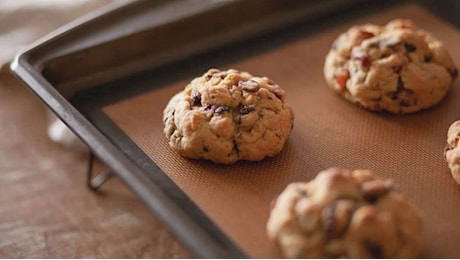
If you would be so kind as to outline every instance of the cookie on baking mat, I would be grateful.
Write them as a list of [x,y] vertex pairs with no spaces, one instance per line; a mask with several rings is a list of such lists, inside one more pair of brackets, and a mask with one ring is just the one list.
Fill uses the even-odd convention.
[[210,160],[216,163],[231,164],[239,160],[257,161],[278,154],[282,149],[292,129],[294,116],[293,111],[285,102],[285,92],[281,87],[267,77],[255,77],[248,73],[231,69],[224,71],[211,69],[203,75],[192,80],[185,88],[171,99],[164,111],[163,120],[165,125],[164,132],[171,147],[184,157],[197,159],[202,158]]
[[444,45],[429,33],[419,28],[410,20],[396,19],[383,26],[368,24],[352,27],[336,39],[326,57],[324,68],[325,79],[331,88],[346,99],[372,111],[385,111],[396,114],[413,113],[430,107],[440,102],[446,94],[457,74],[457,69]]
[[421,250],[421,234],[422,222],[416,210],[408,201],[395,187],[391,181],[377,178],[370,170],[350,170],[331,168],[321,172],[310,182],[290,183],[274,202],[267,226],[268,237],[277,242],[285,257],[292,258],[413,258],[418,256]]
[[459,120],[452,123],[449,128],[447,134],[447,144],[444,155],[447,162],[453,178],[456,183],[460,185],[460,148],[459,144],[460,134],[460,120]]

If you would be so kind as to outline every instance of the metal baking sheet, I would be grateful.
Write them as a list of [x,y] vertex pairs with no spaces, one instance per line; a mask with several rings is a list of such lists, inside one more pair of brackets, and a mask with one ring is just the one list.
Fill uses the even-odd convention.
[[[403,3],[395,1],[182,1],[137,1],[103,10],[67,26],[45,38],[18,55],[11,69],[78,135],[85,141],[96,155],[135,192],[146,205],[197,257],[226,257],[280,258],[280,251],[266,237],[265,228],[270,202],[290,181],[309,181],[318,171],[331,166],[374,169],[380,176],[395,179],[423,213],[425,224],[423,257],[449,258],[459,256],[454,243],[460,236],[460,225],[455,216],[460,213],[460,190],[452,181],[442,156],[448,124],[460,117],[458,79],[441,105],[413,115],[399,116],[372,113],[345,102],[326,87],[322,74],[324,57],[334,38],[351,25],[369,22],[382,24],[393,18],[410,18],[445,42],[456,63],[460,64],[458,21],[452,14],[452,0],[435,5],[430,1]],[[206,161],[185,159],[171,151],[162,132],[162,110],[171,96],[185,86],[189,80],[212,67],[246,70],[253,74],[272,78],[286,90],[288,102],[293,106],[296,116],[294,129],[284,150],[278,156],[255,163],[241,162],[231,166],[216,165]],[[439,18],[438,12],[447,15]]]

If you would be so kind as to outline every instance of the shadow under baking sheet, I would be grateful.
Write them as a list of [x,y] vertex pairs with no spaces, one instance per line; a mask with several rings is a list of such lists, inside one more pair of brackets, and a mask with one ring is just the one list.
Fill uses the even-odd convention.
[[[420,210],[424,221],[424,249],[422,257],[433,258],[459,258],[456,242],[460,239],[460,189],[453,181],[443,158],[447,129],[452,122],[460,118],[460,87],[457,79],[445,99],[436,107],[411,115],[393,115],[369,112],[345,101],[331,91],[326,85],[322,71],[325,56],[336,36],[355,24],[369,23],[383,24],[394,18],[410,18],[419,26],[431,32],[446,45],[456,64],[460,64],[460,51],[457,47],[460,37],[458,30],[415,4],[407,4],[356,19],[323,31],[303,34],[299,28],[285,34],[288,40],[264,49],[264,41],[278,41],[270,36],[258,39],[260,48],[253,52],[254,46],[243,49],[228,48],[209,55],[237,56],[224,62],[212,57],[197,62],[191,61],[179,63],[114,83],[119,88],[138,89],[129,95],[118,95],[109,91],[104,95],[112,95],[105,104],[98,103],[99,109],[83,108],[95,93],[87,92],[80,93],[75,105],[89,112],[88,118],[121,149],[167,190],[186,208],[208,217],[213,224],[239,246],[248,256],[256,258],[280,258],[280,253],[277,248],[266,236],[265,227],[269,214],[271,201],[289,182],[310,180],[320,171],[329,167],[340,167],[352,169],[365,168],[374,170],[378,176],[393,179]],[[206,161],[183,158],[170,149],[163,133],[162,113],[169,99],[180,90],[194,77],[200,75],[213,66],[222,69],[233,68],[251,73],[256,76],[268,76],[285,89],[288,103],[293,107],[295,114],[294,128],[283,151],[277,156],[258,162],[239,162],[231,166],[217,165]],[[163,174],[148,170],[159,167]]]

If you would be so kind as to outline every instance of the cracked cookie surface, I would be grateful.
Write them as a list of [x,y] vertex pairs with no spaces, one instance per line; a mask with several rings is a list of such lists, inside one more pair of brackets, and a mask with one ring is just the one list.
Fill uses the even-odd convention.
[[222,71],[215,69],[211,69],[199,77],[194,79],[180,92],[172,98],[164,110],[163,119],[165,125],[164,133],[169,141],[169,145],[180,154],[185,157],[196,159],[207,159],[216,163],[231,164],[239,160],[258,161],[266,157],[274,156],[282,150],[293,126],[294,112],[285,102],[285,93],[283,89],[267,77],[256,77],[246,72],[242,72],[232,69]]
[[383,26],[368,24],[352,27],[336,39],[326,57],[324,68],[324,75],[329,87],[346,99],[372,111],[385,111],[397,114],[413,113],[430,107],[440,102],[446,94],[457,74],[457,69],[444,45],[429,33],[419,28],[410,20],[396,19]]
[[456,183],[460,185],[460,148],[459,144],[460,134],[460,120],[459,120],[452,123],[449,128],[447,134],[447,145],[444,154],[446,160],[452,176]]
[[267,230],[269,238],[277,242],[286,258],[414,258],[418,256],[421,250],[421,233],[422,223],[417,211],[394,185],[392,181],[378,178],[370,170],[349,170],[334,168],[330,168],[321,172],[311,182],[298,182],[289,184],[283,192],[277,197],[272,206],[272,210],[267,225]]

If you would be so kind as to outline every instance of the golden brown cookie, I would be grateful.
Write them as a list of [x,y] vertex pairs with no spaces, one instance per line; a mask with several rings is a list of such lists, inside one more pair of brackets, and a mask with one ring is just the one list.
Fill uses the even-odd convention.
[[324,73],[327,83],[333,90],[346,99],[372,111],[385,111],[397,114],[411,113],[428,108],[440,102],[446,94],[453,81],[457,76],[457,69],[444,45],[429,33],[419,28],[412,22],[408,20],[396,19],[383,26],[368,24],[352,27],[336,39],[327,55],[324,67]]
[[224,71],[211,69],[200,77],[195,78],[185,88],[171,99],[164,111],[163,121],[165,125],[164,132],[169,141],[169,145],[180,154],[185,157],[197,159],[201,158],[210,160],[216,163],[231,164],[239,160],[258,161],[276,155],[281,151],[289,136],[293,125],[294,114],[292,108],[285,103],[285,93],[283,89],[267,77],[255,77],[248,73],[231,69]]
[[378,178],[369,170],[349,170],[334,168],[330,168],[319,173],[313,181],[292,183],[278,196],[273,206],[267,225],[268,237],[278,243],[285,257],[290,258],[413,258],[418,256],[421,250],[421,234],[422,222],[417,212],[404,196],[397,190],[391,181]]
[[452,176],[456,183],[460,185],[460,148],[459,144],[460,134],[460,120],[459,120],[452,123],[448,130],[447,135],[447,144],[444,155],[449,167]]

